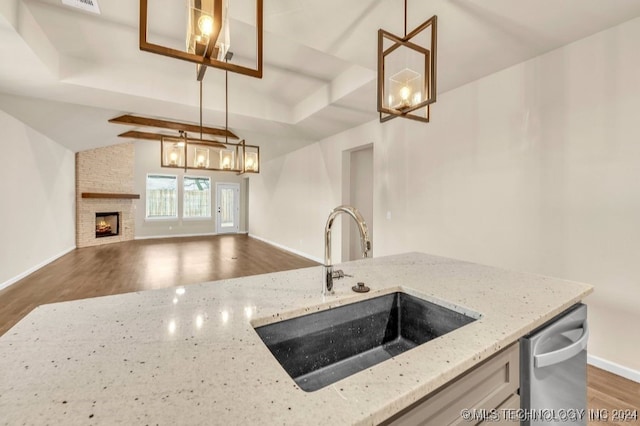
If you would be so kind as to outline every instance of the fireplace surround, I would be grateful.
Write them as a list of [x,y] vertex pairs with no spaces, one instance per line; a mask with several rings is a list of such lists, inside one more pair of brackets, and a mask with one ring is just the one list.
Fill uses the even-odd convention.
[[[76,246],[79,248],[116,243],[133,240],[135,233],[135,212],[138,195],[134,193],[134,178],[135,152],[134,143],[128,143],[113,145],[80,152],[76,153]],[[98,215],[104,213],[111,215],[118,213],[119,219],[116,223],[112,223],[103,218],[98,219]]]

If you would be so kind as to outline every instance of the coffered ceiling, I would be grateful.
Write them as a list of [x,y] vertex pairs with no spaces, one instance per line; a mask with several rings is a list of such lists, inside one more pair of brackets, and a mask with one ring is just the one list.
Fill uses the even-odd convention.
[[[127,113],[195,122],[199,119],[198,85],[193,64],[140,51],[138,47],[138,0],[99,0],[100,16],[63,5],[61,0],[1,0],[0,13],[0,108],[74,151],[123,142],[116,136],[128,128],[107,123],[107,119]],[[252,144],[260,145],[265,158],[272,158],[377,117],[375,99],[377,29],[382,28],[401,34],[403,23],[403,0],[265,0],[264,76],[262,80],[229,73],[229,127]],[[438,90],[440,94],[484,76],[628,20],[640,16],[639,0],[409,0],[409,29],[437,13],[439,29]],[[164,12],[157,15],[157,36],[178,44],[182,42],[186,16],[184,0],[152,0]],[[204,124],[214,126],[224,126],[224,71],[209,69],[204,80]],[[246,52],[240,34],[253,25],[246,0],[230,0],[232,50],[240,56]]]

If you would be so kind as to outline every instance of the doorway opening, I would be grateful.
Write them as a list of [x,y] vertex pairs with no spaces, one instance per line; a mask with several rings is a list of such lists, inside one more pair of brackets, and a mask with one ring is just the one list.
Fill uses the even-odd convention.
[[[366,222],[373,250],[375,250],[374,236],[373,209],[373,143],[343,152],[343,204],[351,205],[359,210]],[[354,222],[342,220],[342,261],[356,260],[362,258],[362,251],[360,243],[360,234]]]

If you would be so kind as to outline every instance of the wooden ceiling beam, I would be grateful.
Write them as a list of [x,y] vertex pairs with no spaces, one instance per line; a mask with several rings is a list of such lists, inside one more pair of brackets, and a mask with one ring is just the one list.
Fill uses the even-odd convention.
[[[136,139],[140,140],[144,140],[161,141],[163,137],[167,137],[175,139],[179,139],[180,136],[163,134],[159,133],[155,133],[136,131],[127,131],[117,136],[119,137]],[[195,139],[187,138],[187,142],[190,144],[199,145],[204,145],[212,147],[221,148],[227,148],[226,144],[216,141],[211,141],[199,139]]]
[[226,136],[231,139],[239,139],[239,137],[232,132],[224,129],[203,126],[202,129],[199,125],[152,118],[129,115],[123,115],[109,120],[110,123],[138,126],[154,127],[179,131],[181,130],[187,132],[200,134],[201,129],[203,134],[224,137]]
[[130,138],[142,140],[149,140],[160,141],[163,136],[172,136],[170,135],[166,135],[155,133],[144,132],[138,131],[128,131],[118,135],[118,137],[125,138]]

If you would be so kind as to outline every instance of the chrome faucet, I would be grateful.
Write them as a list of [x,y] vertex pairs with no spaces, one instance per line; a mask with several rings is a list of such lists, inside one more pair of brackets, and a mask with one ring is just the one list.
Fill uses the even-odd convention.
[[367,226],[364,219],[358,210],[352,206],[341,205],[332,210],[328,218],[325,229],[325,252],[323,272],[323,294],[333,293],[333,282],[334,278],[342,278],[345,274],[341,271],[333,271],[331,256],[331,232],[334,219],[341,213],[345,213],[354,219],[358,227],[360,234],[361,246],[364,259],[371,250],[371,242],[369,238]]

